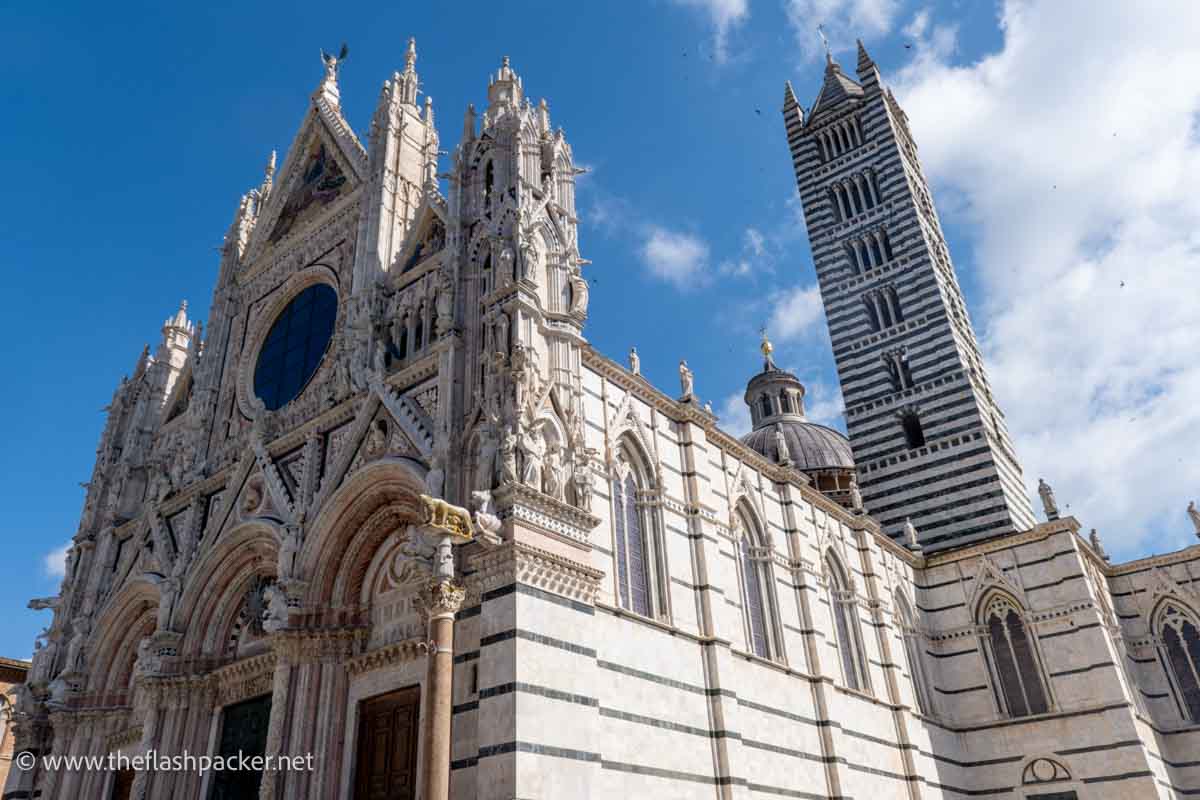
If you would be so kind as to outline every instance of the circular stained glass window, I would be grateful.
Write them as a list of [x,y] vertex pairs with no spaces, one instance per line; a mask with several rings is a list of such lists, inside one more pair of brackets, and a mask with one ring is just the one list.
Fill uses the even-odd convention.
[[324,284],[315,284],[303,290],[285,307],[273,324],[259,353],[254,378],[254,391],[269,410],[279,409],[298,396],[318,368],[332,335],[337,312],[337,294],[331,286]]

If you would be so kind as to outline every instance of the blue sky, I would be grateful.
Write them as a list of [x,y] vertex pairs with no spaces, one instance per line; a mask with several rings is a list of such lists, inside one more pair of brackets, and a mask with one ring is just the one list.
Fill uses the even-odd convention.
[[[0,354],[6,367],[1,534],[7,550],[0,572],[0,654],[26,658],[45,616],[24,609],[27,598],[56,592],[58,581],[46,559],[74,533],[107,402],[118,381],[184,297],[194,316],[207,317],[220,243],[241,194],[259,181],[269,150],[287,148],[322,72],[317,50],[350,43],[340,82],[345,115],[363,137],[382,80],[402,65],[406,39],[417,38],[422,91],[432,96],[444,150],[457,143],[466,104],[484,102],[488,74],[509,54],[531,97],[545,97],[588,175],[580,181],[581,247],[593,284],[587,336],[617,359],[636,343],[648,378],[673,392],[680,357],[695,369],[697,392],[737,429],[743,383],[758,368],[757,330],[769,323],[780,360],[809,384],[810,416],[840,426],[838,395],[779,111],[787,78],[807,105],[817,93],[823,64],[816,26],[822,22],[843,65],[853,67],[853,36],[861,35],[909,113],[999,396],[1009,416],[1030,483],[1043,474],[1120,558],[1192,544],[1183,506],[1200,488],[1196,367],[1195,255],[1200,206],[1190,190],[1200,178],[1194,123],[1200,104],[1195,87],[1155,84],[1164,75],[1196,75],[1197,15],[1184,3],[1158,21],[1089,5],[878,0],[663,0],[648,3],[510,4],[342,4],[337,15],[320,3],[109,6],[67,3],[0,10],[9,53],[0,89],[8,190],[0,195],[0,250],[7,290],[0,299]],[[1071,69],[1061,48],[1072,37]]]

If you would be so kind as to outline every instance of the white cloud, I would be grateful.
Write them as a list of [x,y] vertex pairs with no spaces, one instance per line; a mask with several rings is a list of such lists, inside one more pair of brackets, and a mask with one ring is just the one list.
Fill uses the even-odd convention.
[[769,241],[767,236],[754,227],[748,227],[745,232],[743,245],[739,256],[723,260],[718,266],[718,274],[730,277],[754,277],[760,274],[769,274],[774,272],[775,266],[774,242]]
[[829,384],[818,380],[806,382],[805,406],[806,418],[814,422],[839,429],[844,432],[844,403],[839,384]]
[[694,287],[700,280],[709,255],[709,247],[702,239],[686,232],[672,231],[659,226],[646,226],[645,237],[640,249],[640,255],[651,274],[672,284],[679,289]]
[[772,339],[781,342],[797,339],[812,332],[823,329],[824,319],[823,305],[817,284],[807,286],[801,285],[782,291],[772,306],[767,328]]
[[740,438],[750,431],[752,425],[750,411],[744,400],[744,393],[738,392],[726,397],[717,411],[721,429],[732,435]]
[[46,577],[62,579],[65,575],[67,555],[72,545],[70,541],[58,548],[54,549],[43,557],[43,568]]
[[672,0],[678,5],[685,7],[699,9],[707,14],[714,29],[714,57],[719,62],[724,62],[728,54],[728,36],[732,29],[749,17],[749,0]]
[[749,227],[745,232],[745,247],[751,254],[757,257],[763,256],[766,251],[766,238],[757,228]]
[[802,54],[806,60],[813,60],[823,55],[823,47],[818,30],[818,25],[823,29],[832,49],[838,51],[854,48],[856,38],[867,40],[881,36],[891,31],[899,6],[899,0],[785,0],[785,11]]
[[1200,492],[1200,463],[1194,452],[1200,437],[1200,376],[1196,270],[1200,258],[1200,144],[1200,84],[1186,77],[1200,72],[1200,6],[1187,2],[1151,15],[1130,4],[1038,3],[1010,0],[1002,8],[1003,49],[968,66],[949,66],[952,34],[926,16],[912,21],[916,55],[894,87],[912,126],[937,197],[954,197],[952,215],[971,233],[972,252],[955,252],[961,269],[970,255],[985,299],[980,327],[994,388],[1008,417],[1030,485],[1043,475],[1055,488],[1060,504],[1100,531],[1109,549],[1127,554],[1183,546],[1191,537],[1183,506]]

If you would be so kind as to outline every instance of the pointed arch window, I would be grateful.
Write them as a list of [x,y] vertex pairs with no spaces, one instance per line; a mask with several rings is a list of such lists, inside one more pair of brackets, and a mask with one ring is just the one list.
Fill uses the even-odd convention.
[[397,348],[398,359],[403,359],[407,357],[408,337],[408,317],[407,313],[402,320],[399,329],[399,339],[396,346]]
[[1167,603],[1159,615],[1158,624],[1161,654],[1166,664],[1178,705],[1184,718],[1191,722],[1200,722],[1200,628],[1195,619],[1178,604]]
[[896,609],[903,640],[915,701],[919,711],[926,714],[930,713],[932,709],[927,688],[922,651],[921,636],[916,627],[914,614],[905,596],[897,592],[896,601]]
[[1049,712],[1049,704],[1034,645],[1021,612],[1015,602],[1004,596],[998,596],[985,606],[982,622],[986,634],[996,697],[1002,712],[1011,717],[1023,717]]
[[623,448],[618,460],[616,475],[612,479],[615,572],[618,601],[621,607],[646,617],[660,618],[668,615],[665,588],[665,570],[661,554],[663,550],[655,508],[645,500],[649,483],[641,463],[627,448]]
[[764,535],[746,508],[740,508],[737,513],[737,523],[741,529],[738,545],[738,550],[742,581],[742,597],[749,649],[756,656],[769,659],[780,657],[779,638],[775,629],[775,619],[770,558]]
[[826,567],[830,606],[834,619],[835,632],[840,659],[846,686],[857,691],[870,691],[869,677],[858,617],[856,593],[850,584],[846,571],[831,552],[826,558]]
[[484,202],[485,208],[490,208],[492,200],[495,179],[494,170],[494,163],[490,159],[485,166],[484,177]]
[[416,314],[415,320],[413,342],[413,353],[419,352],[422,348],[423,340],[425,308],[423,304],[419,308]]

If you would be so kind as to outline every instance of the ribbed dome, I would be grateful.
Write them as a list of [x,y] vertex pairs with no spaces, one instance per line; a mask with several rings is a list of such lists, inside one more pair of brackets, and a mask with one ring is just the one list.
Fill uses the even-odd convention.
[[776,443],[776,428],[782,433],[793,467],[802,471],[835,468],[854,470],[854,462],[850,444],[846,437],[836,430],[812,422],[789,420],[755,430],[743,437],[741,442],[773,462],[779,461]]

